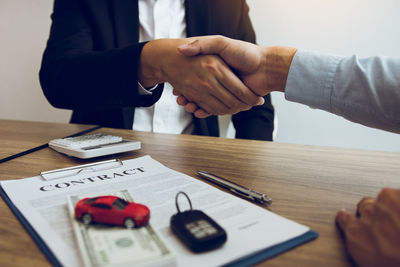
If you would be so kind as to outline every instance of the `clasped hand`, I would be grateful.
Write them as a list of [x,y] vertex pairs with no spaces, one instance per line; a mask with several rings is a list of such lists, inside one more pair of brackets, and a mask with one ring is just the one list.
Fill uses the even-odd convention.
[[[205,36],[203,37],[195,37],[191,43],[187,43],[178,47],[179,52],[186,56],[195,58],[207,54],[217,55],[232,68],[244,84],[250,90],[246,91],[241,91],[241,94],[235,94],[237,91],[232,91],[238,99],[243,99],[247,97],[243,93],[250,94],[252,93],[258,96],[263,96],[273,91],[284,91],[287,77],[292,59],[298,49],[286,47],[261,47],[250,43],[232,39],[221,36]],[[178,96],[177,103],[186,106],[187,111],[194,113],[196,117],[205,118],[211,114],[203,108],[203,104],[192,100],[182,93],[175,89],[174,94]]]
[[259,95],[251,90],[238,78],[221,58],[215,55],[201,55],[190,57],[185,56],[178,51],[177,47],[190,41],[190,39],[160,39],[147,43],[144,47],[142,52],[139,73],[139,80],[143,86],[148,87],[164,82],[169,82],[174,89],[174,94],[179,95],[179,101],[183,99],[188,103],[190,102],[195,103],[207,116],[214,115],[234,114],[241,111],[249,109],[255,105],[260,105],[264,103],[264,99]]

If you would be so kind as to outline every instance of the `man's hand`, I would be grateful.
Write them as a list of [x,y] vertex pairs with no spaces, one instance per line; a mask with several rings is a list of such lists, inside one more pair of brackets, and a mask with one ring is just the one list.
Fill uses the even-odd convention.
[[243,83],[220,58],[214,55],[203,55],[196,57],[186,57],[177,51],[177,47],[182,44],[189,42],[189,39],[159,39],[146,44],[142,50],[139,73],[139,80],[143,86],[147,87],[164,82],[168,82],[174,87],[174,93],[179,94],[189,101],[194,102],[203,110],[209,114],[217,115],[232,114],[249,109],[255,105],[259,105],[264,103],[264,99],[251,91]]
[[216,54],[220,57],[231,67],[237,71],[243,81],[258,95],[264,95],[268,93],[267,89],[268,87],[268,80],[265,75],[266,69],[266,59],[263,53],[263,48],[247,42],[236,40],[221,36],[205,36],[203,37],[198,37],[191,43],[179,46],[178,49],[183,55],[192,57],[198,55]]
[[[293,48],[283,47],[261,47],[250,43],[232,39],[221,36],[205,36],[203,37],[195,37],[193,42],[179,46],[178,50],[184,55],[193,57],[198,55],[213,54],[217,55],[223,59],[230,67],[234,69],[246,86],[250,88],[256,95],[262,96],[267,94],[272,91],[284,91],[289,68],[293,57],[297,50]],[[186,105],[186,109],[191,112],[195,112],[195,116],[203,117],[207,114],[198,109],[197,105],[179,94],[179,92],[174,92],[178,97],[178,103],[182,105]],[[242,95],[235,95],[240,99]]]
[[356,263],[361,266],[400,266],[400,190],[390,189],[383,189],[378,195],[376,199],[370,198],[364,198],[358,203],[357,210],[357,216],[351,214],[343,210],[339,211],[336,218],[337,224],[344,234],[347,247],[349,253]]

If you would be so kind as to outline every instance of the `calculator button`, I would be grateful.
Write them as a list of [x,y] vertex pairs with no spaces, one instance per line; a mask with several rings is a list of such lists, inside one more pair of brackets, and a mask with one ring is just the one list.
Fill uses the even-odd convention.
[[102,145],[116,143],[123,141],[122,137],[115,136],[98,133],[99,134],[93,134],[80,136],[61,139],[56,139],[51,141],[52,144],[58,145],[71,148],[82,148]]

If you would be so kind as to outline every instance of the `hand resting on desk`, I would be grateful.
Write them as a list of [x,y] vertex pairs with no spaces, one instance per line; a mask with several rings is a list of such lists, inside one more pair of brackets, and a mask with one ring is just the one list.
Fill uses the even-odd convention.
[[358,203],[357,210],[357,215],[351,214],[341,209],[337,214],[336,220],[339,227],[343,232],[348,251],[356,263],[361,266],[400,266],[400,190],[386,188],[379,193],[376,199],[370,198],[364,198]]

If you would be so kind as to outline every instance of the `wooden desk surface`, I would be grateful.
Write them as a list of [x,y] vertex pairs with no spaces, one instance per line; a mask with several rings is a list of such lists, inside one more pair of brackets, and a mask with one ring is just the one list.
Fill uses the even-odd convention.
[[[117,158],[126,159],[149,155],[171,168],[194,177],[198,169],[206,170],[228,178],[237,183],[268,193],[274,201],[268,210],[308,226],[319,233],[319,238],[260,264],[260,266],[351,266],[339,233],[334,222],[336,212],[342,207],[354,212],[356,203],[364,196],[374,196],[384,187],[400,188],[400,153],[396,153],[356,150],[255,141],[182,135],[156,134],[102,128],[98,131],[142,141],[142,150],[120,154]],[[48,261],[3,201],[0,201],[0,266],[49,266]],[[37,146],[54,137],[65,136],[84,129],[88,126],[76,125],[7,121],[0,121],[0,138],[3,154],[14,152],[13,147],[30,144]],[[81,160],[67,157],[47,148],[28,155],[0,164],[0,180],[17,179],[34,176],[43,171],[114,158],[117,156],[104,157],[93,160]],[[14,127],[14,135],[4,135]],[[30,133],[41,134],[37,137],[26,135]],[[44,129],[53,129],[48,132]],[[24,129],[19,133],[18,129]]]
[[87,126],[89,125],[67,124],[48,123],[40,122],[17,121],[5,120],[0,120],[0,142],[1,146],[0,155],[0,159],[16,154],[31,148],[45,144],[51,139],[62,138],[87,129],[93,126]]

